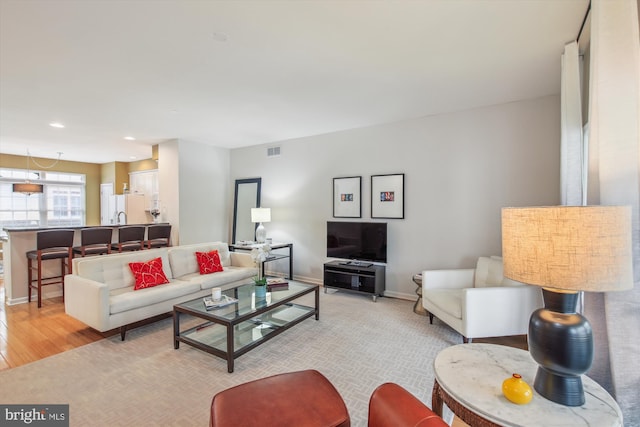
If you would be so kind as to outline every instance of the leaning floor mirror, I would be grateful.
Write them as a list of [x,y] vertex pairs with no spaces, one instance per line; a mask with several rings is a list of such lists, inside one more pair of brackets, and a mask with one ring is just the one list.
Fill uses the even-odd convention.
[[248,179],[240,179],[235,181],[234,211],[233,216],[232,243],[236,243],[242,241],[254,241],[257,224],[251,222],[251,208],[260,207],[261,178],[252,178]]

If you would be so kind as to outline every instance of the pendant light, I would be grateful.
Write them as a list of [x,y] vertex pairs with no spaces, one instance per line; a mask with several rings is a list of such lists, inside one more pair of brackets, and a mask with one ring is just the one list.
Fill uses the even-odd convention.
[[[30,163],[31,157],[27,149],[27,177],[24,183],[13,183],[13,193],[22,193],[28,196],[39,193],[43,193],[44,184],[33,183],[29,180],[30,170]],[[58,159],[51,165],[47,167],[40,166],[34,159],[34,163],[40,167],[45,169],[50,168],[56,165],[60,159],[62,153],[58,151]]]

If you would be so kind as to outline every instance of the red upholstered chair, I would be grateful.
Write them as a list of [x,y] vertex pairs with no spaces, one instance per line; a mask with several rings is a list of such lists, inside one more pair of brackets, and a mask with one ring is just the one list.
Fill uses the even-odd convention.
[[403,388],[396,384],[392,383],[385,383],[378,387],[373,393],[370,399],[369,406],[368,427],[402,427],[406,426],[419,427],[448,427],[444,420],[437,415],[423,403]]
[[295,372],[281,374],[245,383],[220,392],[213,397],[211,408],[210,427],[350,427],[349,415],[343,400],[333,385],[320,372],[313,370]]
[[[345,403],[333,385],[320,372],[313,370],[306,370],[267,377],[236,386],[218,393],[214,396],[211,407],[210,427],[350,427],[350,419]],[[423,403],[397,384],[385,383],[374,391],[369,402],[368,427],[443,427],[449,426]]]

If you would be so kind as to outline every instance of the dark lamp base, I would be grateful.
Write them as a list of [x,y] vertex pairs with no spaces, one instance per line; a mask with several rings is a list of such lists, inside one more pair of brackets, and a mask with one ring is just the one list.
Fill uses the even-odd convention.
[[591,326],[586,318],[576,312],[577,294],[557,293],[543,288],[543,296],[545,308],[534,311],[529,321],[528,342],[530,354],[539,366],[534,383],[534,389],[541,395],[551,401],[567,406],[582,406],[585,400],[581,377],[591,366],[593,358],[593,338]]
[[585,403],[585,399],[581,376],[566,376],[558,375],[548,371],[544,368],[539,366],[534,382],[534,389],[541,395],[547,399],[565,406],[581,406]]

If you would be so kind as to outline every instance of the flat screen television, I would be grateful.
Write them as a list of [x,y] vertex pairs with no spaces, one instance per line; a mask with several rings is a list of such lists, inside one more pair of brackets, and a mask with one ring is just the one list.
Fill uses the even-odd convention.
[[346,259],[357,261],[363,261],[387,263],[387,223],[375,222],[341,222],[327,221],[327,257]]

